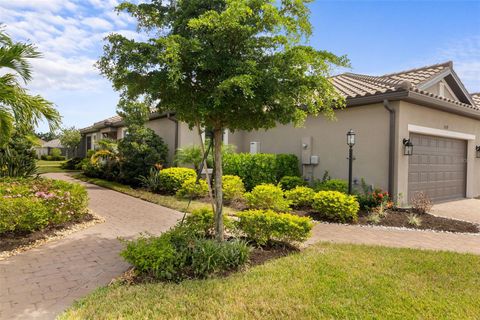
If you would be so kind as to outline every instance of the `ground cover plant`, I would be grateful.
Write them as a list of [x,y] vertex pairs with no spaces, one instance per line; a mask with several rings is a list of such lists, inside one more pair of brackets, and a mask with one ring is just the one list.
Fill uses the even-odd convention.
[[87,202],[88,198],[87,193],[84,187],[77,184],[61,181],[42,178],[26,178],[22,179],[14,178],[5,178],[0,180],[0,235],[7,234],[27,234],[54,225],[80,218],[87,214]]
[[478,272],[480,256],[468,254],[354,245],[319,243],[301,252],[254,267],[244,272],[231,275],[227,278],[185,281],[179,284],[164,283],[127,285],[117,284],[97,290],[71,307],[60,319],[98,319],[125,318],[146,319],[159,318],[198,319],[377,319],[476,319],[480,305],[480,278]]

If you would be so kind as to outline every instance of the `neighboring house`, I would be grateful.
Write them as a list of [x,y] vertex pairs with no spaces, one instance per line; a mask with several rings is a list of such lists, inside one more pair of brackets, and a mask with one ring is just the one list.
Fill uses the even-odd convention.
[[[225,135],[226,142],[237,146],[238,152],[293,153],[300,158],[304,177],[308,179],[320,179],[327,170],[332,177],[346,179],[348,175],[346,132],[352,128],[356,134],[356,144],[354,148],[354,180],[357,185],[362,177],[372,186],[385,189],[407,203],[417,191],[424,191],[436,202],[480,195],[480,161],[475,150],[480,144],[480,94],[469,94],[454,71],[452,62],[430,66],[381,76],[374,76],[346,73],[332,77],[333,84],[340,93],[346,97],[347,108],[336,112],[336,121],[331,121],[322,117],[309,117],[303,128],[296,128],[291,125],[281,125],[269,130],[229,133]],[[169,146],[171,160],[175,149],[197,142],[195,134],[183,123],[177,123],[171,115],[152,113],[148,126],[161,135]],[[122,138],[123,124],[120,117],[113,117],[82,130],[84,149],[94,148],[96,142],[103,137]],[[405,155],[404,139],[409,139],[413,145],[413,155]]]
[[61,144],[59,139],[52,139],[54,140],[46,141],[40,140],[40,145],[35,147],[35,151],[36,151],[38,157],[39,157],[43,155],[50,155],[52,149],[60,149],[63,156],[67,155],[66,154],[66,148],[64,148]]

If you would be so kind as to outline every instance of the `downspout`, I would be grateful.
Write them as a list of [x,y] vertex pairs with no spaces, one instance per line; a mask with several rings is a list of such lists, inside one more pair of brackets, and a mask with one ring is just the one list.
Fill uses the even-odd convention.
[[386,98],[383,102],[383,105],[388,112],[390,116],[389,135],[389,155],[388,178],[388,192],[390,196],[394,196],[394,182],[395,176],[394,172],[395,162],[396,138],[395,140],[396,128],[396,114],[395,109],[390,106],[389,102]]

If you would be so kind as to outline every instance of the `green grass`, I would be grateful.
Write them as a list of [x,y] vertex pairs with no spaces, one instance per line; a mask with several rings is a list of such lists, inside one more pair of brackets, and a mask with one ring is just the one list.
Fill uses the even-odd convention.
[[57,172],[66,172],[69,170],[65,170],[61,168],[61,164],[65,162],[66,161],[55,161],[37,160],[37,172],[40,174],[44,173]]
[[117,284],[99,289],[71,307],[60,319],[477,319],[480,308],[480,256],[447,252],[440,252],[353,245],[319,243],[300,253],[276,260],[224,278],[185,281],[179,284],[167,283],[132,285]]
[[[169,208],[184,212],[188,206],[188,212],[202,207],[210,206],[210,203],[194,200],[188,205],[188,200],[178,198],[174,196],[170,196],[162,195],[139,189],[133,189],[132,187],[119,183],[97,178],[91,178],[81,174],[77,174],[72,177],[87,182],[122,193]],[[233,214],[237,210],[225,206],[223,211],[227,214]]]

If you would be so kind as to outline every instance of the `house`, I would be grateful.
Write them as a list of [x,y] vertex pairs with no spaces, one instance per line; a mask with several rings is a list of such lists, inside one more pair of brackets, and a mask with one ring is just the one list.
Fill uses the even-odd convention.
[[35,147],[35,150],[39,158],[43,155],[51,155],[51,151],[54,149],[58,149],[61,150],[61,155],[64,156],[66,155],[66,148],[64,148],[60,142],[60,139],[52,139],[54,140],[47,141],[39,140],[39,145]]
[[[379,76],[346,73],[331,77],[335,88],[346,98],[347,108],[336,112],[336,120],[332,121],[321,117],[309,117],[302,128],[296,128],[291,125],[279,125],[273,129],[245,132],[225,133],[224,142],[236,145],[239,152],[291,153],[297,155],[301,161],[303,175],[307,179],[320,179],[327,170],[331,177],[346,179],[348,175],[348,147],[346,143],[346,134],[351,128],[356,134],[356,143],[354,147],[354,183],[358,185],[362,177],[370,185],[386,190],[405,202],[409,202],[417,191],[424,191],[435,202],[480,196],[480,152],[476,152],[480,145],[480,93],[470,95],[454,71],[452,61],[440,64]],[[147,125],[163,137],[170,148],[169,160],[173,158],[174,149],[197,142],[195,134],[183,123],[176,121],[172,115],[153,113]],[[124,127],[120,117],[113,117],[82,130],[85,150],[93,148],[96,142],[103,137],[122,138]],[[409,155],[409,149],[413,144],[413,152]]]

